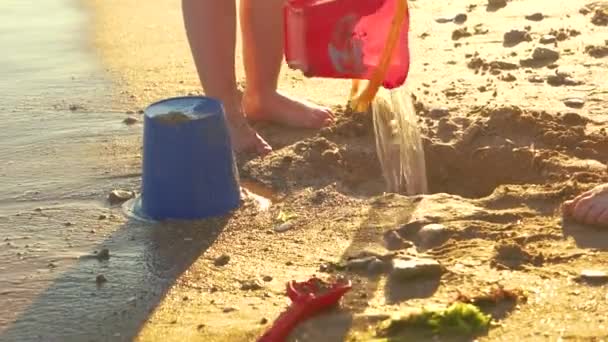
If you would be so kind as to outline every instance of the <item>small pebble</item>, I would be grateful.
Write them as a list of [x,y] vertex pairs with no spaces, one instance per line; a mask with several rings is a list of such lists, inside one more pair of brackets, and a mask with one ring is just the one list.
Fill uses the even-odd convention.
[[359,257],[351,259],[347,261],[346,265],[349,270],[357,271],[358,270],[367,270],[370,263],[377,260],[379,261],[378,257],[372,256],[367,256],[363,257]]
[[223,313],[229,313],[237,311],[237,308],[233,307],[226,307],[223,309]]
[[218,267],[221,267],[227,265],[230,261],[230,256],[226,254],[223,254],[215,259],[214,261],[214,265]]
[[72,105],[68,105],[70,106],[68,107],[70,111],[77,111],[82,110],[85,108],[81,105],[75,104],[70,104]]
[[559,52],[551,49],[541,47],[537,47],[533,52],[532,57],[535,60],[551,60],[553,61],[559,59]]
[[551,35],[545,35],[540,38],[540,43],[543,44],[552,44],[556,42],[557,40],[557,38],[555,36]]
[[545,81],[545,79],[541,76],[537,75],[533,75],[528,78],[528,80],[529,82],[534,83],[544,83]]
[[568,98],[563,101],[566,106],[573,108],[581,108],[584,106],[585,102],[586,101],[582,98],[578,98],[574,97],[572,98]]
[[576,126],[577,125],[583,125],[588,121],[580,115],[576,113],[564,113],[566,114],[562,115],[562,120],[565,124],[570,125]]
[[435,21],[438,23],[448,23],[453,21],[454,19],[455,18],[445,17],[440,17],[435,19]]
[[444,117],[449,115],[449,109],[445,107],[435,107],[437,108],[433,108],[429,111],[429,115],[433,118],[439,118]]
[[468,37],[472,36],[472,33],[468,32],[467,28],[465,27],[454,30],[452,33],[452,40],[459,40],[459,39]]
[[525,16],[525,19],[532,21],[541,21],[544,19],[544,15],[542,13],[538,12],[533,14]]
[[260,324],[264,325],[268,323],[268,319],[267,318],[263,318],[260,320]]
[[502,80],[506,82],[511,82],[516,81],[516,77],[510,73],[507,74],[501,77],[501,81]]
[[426,248],[430,247],[440,242],[442,238],[444,238],[448,232],[448,229],[442,224],[429,224],[424,226],[418,231],[417,235],[419,239],[422,246]]
[[258,280],[248,280],[241,282],[241,290],[246,291],[254,291],[262,289],[263,287]]
[[97,284],[101,284],[107,282],[107,278],[102,274],[98,274],[96,278],[96,282]]
[[603,283],[608,282],[608,273],[604,272],[605,271],[593,270],[582,270],[579,275],[578,280],[582,281],[599,283]]
[[506,7],[507,3],[507,0],[488,0],[488,7],[492,9],[496,9]]
[[278,225],[275,228],[274,226],[274,231],[277,232],[285,232],[295,227],[295,222],[293,221],[289,221]]
[[265,276],[261,279],[265,282],[270,282],[274,279],[273,278],[272,276],[267,276],[269,275]]
[[109,249],[105,248],[101,250],[96,256],[98,260],[107,260],[110,258],[110,254]]
[[440,277],[443,272],[441,265],[437,261],[430,259],[417,258],[411,260],[397,259],[393,260],[393,269],[391,275],[395,278],[408,281],[413,278],[426,277]]
[[527,31],[523,30],[518,30],[514,29],[505,33],[503,38],[504,40],[504,44],[507,45],[516,45],[522,42],[527,41],[531,41],[532,39],[530,35]]
[[117,189],[117,190],[112,190],[108,196],[109,203],[113,205],[122,203],[134,197],[135,195],[134,193],[130,191],[122,190]]
[[455,23],[460,24],[461,24],[467,21],[468,18],[466,14],[462,13],[455,15],[454,20]]
[[130,116],[126,118],[122,121],[127,125],[131,125],[135,124],[140,121],[135,117],[131,116]]

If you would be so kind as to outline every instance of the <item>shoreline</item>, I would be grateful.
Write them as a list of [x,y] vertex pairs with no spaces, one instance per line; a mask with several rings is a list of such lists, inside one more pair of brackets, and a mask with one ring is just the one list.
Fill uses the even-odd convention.
[[[281,199],[263,210],[249,199],[232,216],[192,224],[151,226],[127,220],[119,207],[92,204],[47,206],[0,218],[0,225],[10,232],[15,226],[29,229],[27,239],[12,239],[4,251],[17,260],[20,251],[49,257],[38,272],[45,283],[26,279],[13,286],[44,286],[18,314],[5,337],[133,341],[251,341],[285,308],[284,283],[316,274],[329,277],[333,267],[368,252],[386,258],[432,258],[448,270],[438,278],[394,284],[388,274],[345,273],[357,286],[343,301],[343,311],[303,324],[295,334],[300,338],[334,342],[365,330],[377,314],[396,314],[415,307],[446,304],[456,292],[473,293],[496,283],[528,291],[531,298],[497,320],[504,324],[479,340],[527,340],[608,336],[608,327],[602,315],[608,308],[602,290],[573,281],[583,269],[603,269],[608,252],[608,233],[564,221],[555,211],[561,201],[608,179],[602,164],[608,159],[608,145],[600,130],[608,121],[608,94],[598,91],[608,58],[592,58],[584,51],[588,44],[601,44],[602,27],[592,26],[589,17],[577,12],[587,2],[576,0],[561,3],[510,1],[506,7],[490,13],[480,1],[453,0],[447,3],[411,2],[413,62],[408,86],[416,96],[432,194],[413,198],[385,193],[375,155],[373,124],[367,115],[346,115],[342,109],[351,86],[348,80],[307,79],[284,66],[280,79],[281,90],[337,109],[337,124],[320,132],[260,124],[254,125],[277,149],[267,157],[238,161],[242,177],[278,194]],[[155,100],[202,92],[183,30],[179,4],[172,0],[155,0],[153,6],[137,0],[86,0],[92,46],[113,83],[112,112],[133,115]],[[141,124],[125,128],[119,115],[109,115],[113,126],[82,126],[83,145],[92,146],[88,153],[103,164],[94,170],[87,190],[76,194],[102,202],[113,187],[137,191],[140,177],[112,178],[124,174],[136,173],[140,169]],[[412,224],[440,223],[447,237],[429,248],[407,234]],[[540,46],[561,52],[556,66],[524,67],[518,63]],[[583,32],[552,45],[539,44],[539,39],[552,31],[574,27]],[[502,46],[504,33],[514,29],[527,31],[532,39],[511,47]],[[508,70],[484,70],[469,67],[474,57],[488,64],[496,60],[516,65]],[[299,215],[292,228],[285,232],[276,232],[277,216],[286,212]],[[584,84],[551,86],[546,79],[558,70]],[[469,17],[463,25],[436,23],[436,17],[464,13]],[[564,97],[583,97],[583,108],[567,107]],[[547,16],[542,22],[529,22],[524,15],[541,11]],[[390,233],[401,244],[394,251],[384,239]],[[108,261],[91,256],[104,248],[110,249]],[[466,27],[471,36],[453,40],[453,33]],[[237,45],[237,76],[243,82],[240,49]],[[214,261],[226,254],[229,263],[218,267]],[[102,274],[107,281],[99,284],[97,276]],[[534,75],[544,83],[528,81]]]
[[[534,234],[537,229],[551,236],[557,219],[551,210],[556,204],[550,191],[577,192],[562,176],[547,193],[535,184],[544,178],[533,169],[508,172],[510,167],[528,163],[527,151],[538,131],[567,129],[554,119],[539,120],[536,125],[511,127],[514,123],[500,120],[500,107],[520,109],[524,118],[530,117],[532,111],[573,112],[561,102],[563,98],[583,94],[591,98],[578,114],[592,117],[600,122],[608,117],[586,89],[599,84],[598,66],[581,67],[582,63],[597,62],[584,54],[580,36],[560,42],[559,50],[571,49],[559,59],[564,68],[586,83],[579,87],[555,87],[527,82],[529,76],[547,77],[556,71],[546,68],[499,71],[499,75],[477,73],[467,66],[475,52],[486,61],[501,60],[517,65],[539,45],[534,41],[551,30],[574,26],[587,33],[585,40],[593,41],[599,33],[586,16],[572,15],[566,23],[559,19],[566,13],[576,13],[584,1],[572,1],[557,9],[538,3],[509,2],[507,7],[496,12],[487,12],[481,4],[467,12],[469,18],[464,25],[439,25],[434,21],[438,16],[465,11],[469,1],[459,0],[448,4],[412,2],[412,63],[408,86],[426,109],[447,108],[449,118],[433,118],[418,112],[425,124],[424,133],[432,189],[465,196],[435,194],[425,197],[426,207],[418,207],[404,198],[380,197],[402,212],[385,209],[373,214],[374,198],[353,194],[348,184],[358,182],[375,190],[375,168],[362,162],[374,160],[373,143],[366,134],[360,138],[348,138],[352,133],[339,134],[341,121],[345,127],[361,127],[339,112],[337,127],[321,134],[267,125],[254,125],[277,148],[269,158],[242,161],[241,172],[247,179],[269,186],[287,196],[289,201],[271,206],[269,213],[259,213],[253,221],[248,218],[256,210],[244,208],[231,218],[214,244],[197,258],[162,300],[138,335],[138,341],[173,340],[248,341],[266,327],[259,324],[260,317],[272,319],[283,309],[283,282],[292,279],[300,279],[318,271],[319,263],[313,256],[327,260],[339,260],[368,246],[383,250],[379,235],[366,226],[387,228],[406,222],[409,215],[436,215],[459,231],[476,224],[466,219],[468,211],[504,215],[490,209],[493,196],[498,196],[495,204],[524,223],[509,234]],[[138,108],[159,98],[200,93],[200,88],[183,30],[179,6],[168,0],[161,0],[141,10],[133,21],[128,20],[138,1],[94,1],[100,20],[97,42],[112,72],[123,77],[119,83]],[[555,319],[565,314],[554,305],[572,305],[566,278],[561,276],[549,285],[543,283],[542,272],[495,271],[488,265],[493,256],[490,251],[502,241],[482,240],[460,241],[469,248],[469,253],[458,252],[458,242],[452,242],[455,251],[438,257],[441,262],[455,268],[458,260],[470,260],[471,266],[461,270],[464,278],[447,280],[428,301],[442,302],[454,288],[471,289],[493,279],[514,286],[532,283],[539,292],[545,286],[555,286],[563,297],[554,303],[524,306],[506,319],[507,327],[533,325],[535,331],[551,329],[549,323],[532,322],[529,318],[536,309]],[[338,109],[345,104],[350,87],[348,80],[307,79],[283,65],[279,86],[288,92]],[[368,312],[398,311],[402,306],[423,305],[428,302],[419,297],[402,303],[391,303],[389,290],[380,282],[354,277],[360,280],[368,299],[362,305],[352,295],[345,304],[354,314],[366,316]],[[447,146],[457,146],[467,125],[486,120],[485,114],[496,118],[500,136],[483,138],[474,148],[490,147],[490,162],[468,163],[469,148],[462,147],[450,154]],[[273,225],[272,217],[281,209],[312,212],[315,216],[285,235],[264,233]],[[338,148],[343,159],[357,171],[349,177],[349,171],[316,162],[314,150],[328,144],[327,149]],[[276,278],[262,288],[271,297],[265,299],[260,292],[247,293],[239,290],[239,282],[269,274]],[[507,49],[502,44],[504,32],[529,26],[533,40]],[[509,199],[499,199],[504,181],[515,195],[526,198],[528,191],[547,200],[538,205],[532,198],[521,207],[507,205]],[[584,163],[586,155],[554,157],[558,169],[564,174]],[[543,240],[548,246],[543,253],[551,253],[552,249],[586,251],[578,242]],[[590,262],[576,261],[571,265],[548,266],[551,272],[573,272],[582,265],[593,267],[599,259],[590,256]],[[493,330],[489,338],[525,339],[525,333],[517,328]],[[481,34],[455,41],[450,39],[454,30],[481,27]],[[301,329],[304,334],[325,331],[330,335],[341,332],[322,322]],[[481,236],[493,236],[498,226],[480,213]],[[222,269],[211,266],[214,256],[230,254],[232,266]],[[540,23],[526,22],[523,15],[542,10],[548,17]],[[322,207],[312,205],[307,198],[322,192],[331,200]],[[237,46],[237,77],[242,83],[241,48]],[[572,335],[588,330],[584,324],[572,322]],[[502,146],[512,140],[523,152],[517,154]],[[277,166],[284,157],[302,162],[293,166]],[[295,255],[284,254],[285,245],[304,251]],[[239,325],[243,330],[228,335],[226,327]],[[590,135],[602,126],[590,124],[585,127]],[[294,148],[302,143],[310,152],[300,153]],[[551,146],[545,145],[542,156],[553,154]],[[122,39],[111,44],[107,41],[116,35]],[[489,165],[498,165],[496,170],[482,171]],[[224,313],[226,307],[238,308],[233,313]],[[507,75],[512,74],[516,81],[503,81]],[[529,209],[537,217],[525,218]],[[600,337],[604,330],[595,328],[595,334]],[[479,186],[470,181],[480,176]],[[440,184],[438,176],[449,178]],[[287,260],[296,265],[286,267]]]

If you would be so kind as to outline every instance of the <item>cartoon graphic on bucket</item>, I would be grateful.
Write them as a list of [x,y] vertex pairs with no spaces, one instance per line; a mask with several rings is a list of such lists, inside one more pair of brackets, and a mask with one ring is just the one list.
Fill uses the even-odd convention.
[[[409,13],[402,0],[367,0],[363,1],[341,0],[287,0],[284,10],[285,49],[285,60],[291,68],[301,70],[306,77],[315,77],[370,80],[376,69],[382,64],[386,65],[386,71],[383,76],[382,86],[388,89],[396,88],[404,84],[409,70],[410,59],[408,42],[409,20]],[[393,37],[394,48],[387,61],[383,61],[383,53],[387,45],[389,36]],[[393,31],[396,22],[398,24],[396,34],[388,35]]]
[[332,38],[328,47],[328,52],[332,63],[335,70],[341,73],[348,74],[364,74],[363,55],[363,40],[358,37],[355,31],[355,27],[359,19],[356,15],[351,13],[339,20],[333,31]]

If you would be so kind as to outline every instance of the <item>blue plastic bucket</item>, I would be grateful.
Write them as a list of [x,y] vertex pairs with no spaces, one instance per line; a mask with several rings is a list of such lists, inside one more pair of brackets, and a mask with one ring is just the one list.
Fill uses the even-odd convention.
[[237,170],[221,102],[215,99],[206,97],[180,97],[163,100],[150,105],[144,112],[143,164],[141,205],[142,215],[158,220],[174,219],[181,220],[199,219],[223,215],[239,207],[240,203],[240,190]]

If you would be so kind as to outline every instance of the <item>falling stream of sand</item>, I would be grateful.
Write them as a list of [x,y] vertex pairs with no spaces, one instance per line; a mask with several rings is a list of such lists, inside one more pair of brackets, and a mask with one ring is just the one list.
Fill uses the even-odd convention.
[[403,88],[380,92],[372,105],[372,109],[377,152],[378,157],[387,186],[387,192],[401,193],[409,195],[422,194],[427,192],[427,181],[425,159],[421,138],[411,94]]

